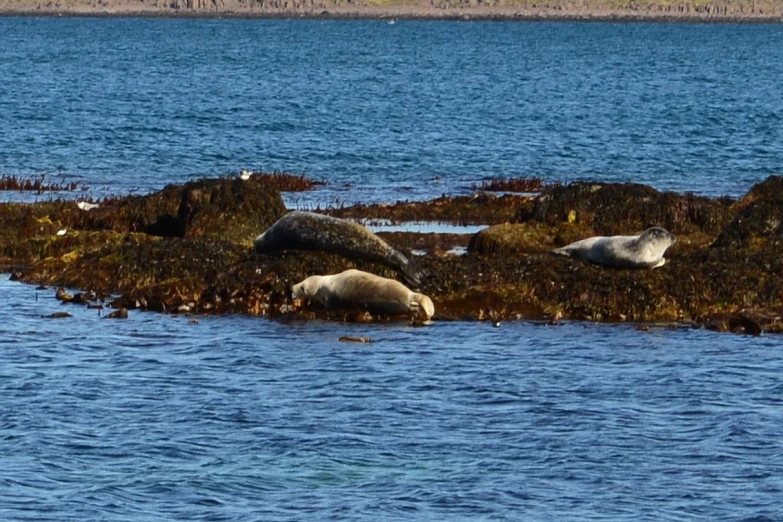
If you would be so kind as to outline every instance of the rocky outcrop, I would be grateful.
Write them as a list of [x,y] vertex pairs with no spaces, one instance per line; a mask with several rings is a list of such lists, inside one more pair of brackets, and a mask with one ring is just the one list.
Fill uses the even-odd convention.
[[286,212],[280,193],[261,178],[252,178],[246,182],[234,177],[193,181],[182,185],[170,185],[159,191],[147,195],[105,199],[95,203],[96,207],[84,211],[73,201],[56,201],[29,205],[13,203],[0,204],[0,218],[7,233],[0,236],[0,264],[28,264],[47,257],[56,256],[93,244],[108,243],[133,234],[160,237],[195,237],[214,238],[250,245],[255,236],[270,226]]
[[[779,254],[783,181],[774,177],[757,186],[737,203],[660,192],[639,185],[579,184],[544,193],[526,209],[532,215],[521,223],[496,223],[474,237],[467,255],[441,255],[432,237],[426,253],[415,260],[428,273],[418,290],[434,300],[437,313],[434,320],[507,320],[516,319],[657,322],[749,332],[783,332],[783,257]],[[281,318],[387,321],[400,318],[368,315],[367,310],[329,310],[315,306],[297,307],[290,298],[291,286],[311,275],[337,273],[352,267],[396,279],[397,275],[391,268],[321,252],[284,251],[271,254],[255,254],[248,239],[266,229],[283,211],[275,188],[224,178],[172,186],[144,197],[117,198],[88,211],[78,209],[73,202],[50,202],[25,205],[0,203],[0,224],[6,232],[0,239],[0,252],[6,263],[22,265],[16,277],[30,283],[72,287],[120,295],[112,302],[116,308],[138,308],[179,313],[241,313]],[[678,238],[701,237],[683,249],[679,242],[667,252],[667,264],[655,270],[617,270],[550,255],[549,250],[568,234],[563,230],[589,230],[630,233],[615,226],[643,228],[649,221],[680,231]],[[184,233],[161,239],[149,227],[163,214],[184,222]],[[391,235],[387,238],[398,250],[418,243],[414,233],[406,233],[403,244],[395,242],[403,236]],[[434,215],[446,215],[447,200],[428,202]],[[408,210],[426,218],[427,202]],[[394,213],[407,222],[404,206]],[[466,203],[455,199],[455,213]],[[487,216],[500,215],[487,208]]]
[[485,255],[512,255],[526,252],[547,251],[556,248],[554,238],[551,234],[551,227],[533,223],[504,223],[491,226],[474,234],[471,238],[468,245],[468,252],[472,254]]
[[661,192],[649,186],[631,183],[609,183],[575,182],[564,186],[551,187],[529,203],[522,206],[517,217],[520,222],[534,221],[554,226],[566,224],[583,232],[591,232],[583,235],[607,235],[636,234],[651,226],[659,226],[679,235],[700,231],[709,234],[718,234],[732,219],[731,199],[714,199],[688,194]]
[[63,226],[85,231],[110,230],[117,232],[141,232],[160,237],[212,237],[238,241],[251,241],[254,236],[272,224],[287,211],[278,191],[261,180],[250,179],[246,181],[236,178],[220,178],[194,181],[181,185],[170,185],[159,191],[145,196],[133,196],[104,200],[95,210],[83,211],[74,206],[60,216]]
[[772,253],[783,253],[783,176],[773,176],[754,186],[748,194],[734,206],[736,214],[733,219],[720,234],[713,245],[714,248],[732,250],[743,250],[750,252],[766,251]]

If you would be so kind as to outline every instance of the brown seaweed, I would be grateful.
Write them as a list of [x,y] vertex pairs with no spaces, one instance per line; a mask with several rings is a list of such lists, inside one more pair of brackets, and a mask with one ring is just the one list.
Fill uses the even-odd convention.
[[[774,177],[756,186],[740,201],[659,192],[641,185],[584,183],[548,188],[537,198],[442,198],[414,204],[398,204],[389,215],[400,221],[462,219],[472,205],[471,220],[497,224],[471,237],[467,255],[445,255],[456,240],[467,244],[469,237],[443,234],[387,233],[384,238],[407,255],[413,248],[425,250],[416,260],[428,273],[419,290],[434,299],[437,320],[485,320],[495,324],[510,320],[575,320],[668,324],[753,334],[783,331],[783,257],[780,253],[782,183]],[[398,321],[402,318],[371,315],[362,310],[332,310],[316,306],[296,307],[290,298],[290,286],[310,275],[336,273],[352,267],[396,279],[397,271],[377,263],[320,252],[253,253],[251,240],[285,212],[276,187],[226,178],[172,185],[150,195],[114,198],[89,211],[79,210],[73,202],[0,203],[0,218],[5,232],[0,238],[0,263],[17,267],[18,277],[26,282],[116,295],[112,307],[187,314],[241,313],[275,318],[281,321],[319,319],[342,321]],[[593,234],[636,233],[651,223],[669,228],[678,234],[678,244],[669,251],[667,264],[655,270],[616,270],[549,255],[549,249],[564,241]],[[167,237],[152,234],[149,226],[165,213],[183,221],[184,234]],[[356,216],[386,212],[387,206],[355,206],[344,212]],[[498,216],[516,216],[515,222],[498,221]]]

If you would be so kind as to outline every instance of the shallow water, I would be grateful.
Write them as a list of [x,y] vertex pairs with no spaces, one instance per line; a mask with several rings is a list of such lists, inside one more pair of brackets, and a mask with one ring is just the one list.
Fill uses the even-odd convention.
[[485,229],[487,225],[457,225],[449,223],[424,221],[414,222],[402,222],[394,224],[386,220],[374,219],[372,220],[360,220],[361,223],[374,232],[407,232],[423,234],[474,234],[481,230]]
[[[501,323],[436,322],[430,326],[285,323],[239,316],[185,318],[131,311],[129,320],[104,319],[95,310],[59,304],[52,289],[39,289],[0,278],[0,520],[651,520],[777,520],[783,481],[781,344],[778,337],[748,337],[685,329],[639,331],[632,325]],[[291,207],[426,198],[466,192],[488,176],[542,176],[549,182],[588,178],[648,183],[662,189],[739,196],[783,164],[779,79],[783,74],[782,27],[775,25],[623,24],[286,21],[0,18],[0,173],[23,175],[45,172],[52,181],[78,179],[90,186],[86,196],[149,191],[170,183],[253,168],[302,172],[329,183],[312,194],[288,195]],[[59,195],[0,194],[1,199],[45,200]],[[340,336],[371,337],[371,344],[339,343]],[[74,317],[54,320],[40,317],[65,309]]]
[[[778,435],[783,416],[783,371],[777,338],[751,338],[694,330],[653,329],[643,333],[631,327],[572,323],[556,326],[506,322],[496,329],[485,323],[436,323],[426,328],[315,323],[288,324],[243,317],[201,318],[193,325],[186,318],[136,312],[126,321],[100,318],[94,310],[58,304],[52,290],[42,291],[3,279],[0,288],[17,306],[0,308],[0,372],[3,479],[0,483],[0,513],[13,520],[139,520],[464,519],[601,520],[776,520],[783,486],[783,446]],[[340,335],[371,337],[371,344],[337,342]],[[63,309],[74,317],[56,320],[39,317]]]

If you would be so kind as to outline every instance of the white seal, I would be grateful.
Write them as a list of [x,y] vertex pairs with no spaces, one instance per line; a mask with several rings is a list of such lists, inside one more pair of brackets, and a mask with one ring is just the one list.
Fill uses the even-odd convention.
[[636,236],[597,236],[578,241],[552,251],[555,254],[588,261],[592,263],[615,268],[656,268],[664,265],[665,261],[663,255],[668,248],[675,243],[676,237],[664,229],[657,227],[650,227],[641,234]]
[[355,269],[350,269],[335,275],[314,275],[292,286],[292,296],[294,300],[305,298],[322,303],[329,308],[355,305],[367,307],[368,311],[393,315],[404,314],[423,315],[428,319],[435,314],[434,304],[428,296],[412,291],[400,282]]

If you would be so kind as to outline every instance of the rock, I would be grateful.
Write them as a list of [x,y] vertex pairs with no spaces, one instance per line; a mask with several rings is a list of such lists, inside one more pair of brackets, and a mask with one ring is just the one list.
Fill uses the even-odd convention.
[[754,186],[751,190],[736,206],[738,210],[736,215],[720,234],[712,246],[719,249],[746,250],[750,252],[767,251],[778,252],[783,251],[783,176],[771,176],[766,180]]
[[127,319],[128,317],[128,310],[125,308],[120,308],[110,313],[105,316],[107,318],[123,319]]
[[592,229],[592,233],[583,235],[626,235],[638,233],[652,226],[659,226],[677,235],[703,231],[717,235],[732,218],[731,199],[716,200],[691,194],[662,193],[651,187],[633,183],[603,183],[575,182],[564,186],[555,186],[547,189],[536,199],[520,208],[517,218],[522,222],[532,221],[546,223],[552,226],[567,224]]
[[478,232],[472,236],[468,245],[468,252],[483,255],[510,255],[524,252],[537,251],[542,249],[550,250],[555,247],[552,237],[547,232],[546,227],[536,223],[528,223],[516,224],[506,223],[498,225],[491,226]]
[[104,201],[99,207],[87,212],[67,212],[63,219],[70,222],[72,227],[84,230],[114,230],[120,232],[144,232],[151,235],[165,237],[210,237],[238,241],[249,241],[279,219],[287,211],[278,190],[269,184],[261,182],[247,183],[237,178],[217,178],[194,181],[181,185],[169,185],[157,192],[143,196],[130,196]]
[[74,296],[67,292],[63,287],[59,287],[56,291],[55,297],[64,303],[68,303],[74,301]]
[[729,317],[728,326],[729,330],[735,333],[744,333],[749,335],[758,336],[762,334],[762,328],[758,322],[744,315],[740,314],[740,315]]
[[47,315],[43,315],[40,317],[45,318],[56,319],[65,318],[69,318],[73,316],[70,313],[66,312],[57,312]]
[[342,336],[338,338],[338,341],[343,342],[366,343],[370,343],[371,339],[368,337],[360,337],[346,336]]

